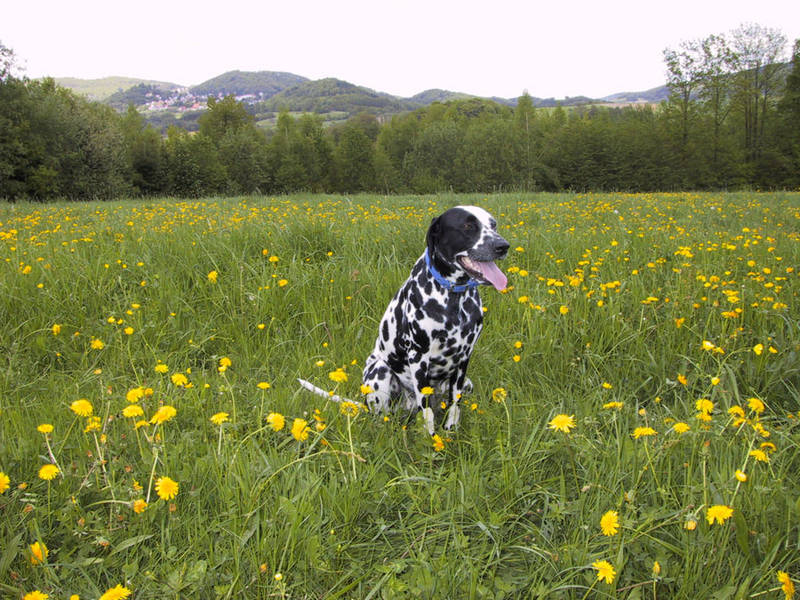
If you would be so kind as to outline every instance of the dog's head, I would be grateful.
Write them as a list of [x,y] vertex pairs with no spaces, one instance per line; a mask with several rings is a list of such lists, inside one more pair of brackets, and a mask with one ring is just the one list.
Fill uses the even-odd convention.
[[429,255],[441,274],[462,283],[470,278],[486,284],[490,284],[499,290],[505,289],[508,280],[493,261],[505,258],[510,244],[496,232],[496,220],[484,209],[474,206],[459,206],[450,209],[433,219],[427,233],[427,245]]

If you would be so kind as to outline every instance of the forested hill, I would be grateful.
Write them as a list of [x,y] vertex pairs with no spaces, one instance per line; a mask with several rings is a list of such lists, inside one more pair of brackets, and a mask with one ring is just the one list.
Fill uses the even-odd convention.
[[384,93],[380,93],[348,82],[333,78],[327,78],[315,81],[306,81],[277,93],[263,104],[264,109],[277,112],[284,109],[295,112],[327,113],[337,111],[353,114],[364,111],[375,113],[396,113],[415,109],[423,105]]
[[234,70],[222,74],[190,88],[190,92],[197,96],[224,96],[228,95],[241,96],[250,95],[263,98],[269,98],[288,88],[307,82],[307,78],[292,73],[268,71],[249,72]]

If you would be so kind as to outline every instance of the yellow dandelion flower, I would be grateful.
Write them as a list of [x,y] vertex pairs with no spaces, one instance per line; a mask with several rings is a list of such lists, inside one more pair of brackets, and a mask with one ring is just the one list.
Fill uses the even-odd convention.
[[101,350],[105,347],[105,345],[103,341],[99,339],[94,339],[90,342],[90,346],[92,349]]
[[769,456],[763,450],[759,449],[754,449],[749,452],[749,456],[751,456],[757,460],[757,461],[762,462],[769,463],[770,461]]
[[747,404],[750,410],[758,414],[764,413],[765,408],[764,403],[759,398],[752,397],[747,400]]
[[521,356],[519,355],[514,355],[513,357],[513,361],[516,362],[520,362],[521,358]]
[[101,426],[101,418],[98,416],[92,416],[87,419],[86,425],[83,432],[87,433],[100,430]]
[[37,431],[44,434],[48,434],[53,432],[54,428],[52,424],[44,423],[42,424],[41,424],[37,427]]
[[445,446],[443,439],[437,434],[435,434],[432,439],[433,443],[434,451],[439,452],[443,450]]
[[612,536],[617,534],[619,530],[619,517],[617,511],[609,510],[601,516],[600,525],[603,535],[608,536]]
[[169,369],[167,365],[163,363],[158,363],[154,368],[155,372],[162,374],[166,374],[167,373]]
[[613,583],[616,573],[612,565],[606,560],[592,562],[592,567],[597,570],[597,580],[604,580],[608,584]]
[[259,382],[257,385],[258,388],[262,390],[266,390],[271,388],[271,384],[267,382]]
[[172,419],[177,414],[177,410],[173,407],[168,405],[164,405],[159,408],[150,420],[150,424],[162,424]]
[[340,406],[340,413],[349,417],[354,417],[358,415],[359,411],[359,405],[353,402],[349,401],[343,401]]
[[569,309],[570,310],[568,306],[563,305],[559,307],[559,312],[561,315],[565,315],[569,313]]
[[504,388],[500,387],[496,388],[492,391],[492,399],[496,402],[501,403],[499,402],[504,402],[507,398],[507,392]]
[[70,405],[70,409],[76,414],[81,417],[88,417],[92,415],[93,411],[93,406],[88,400],[84,399],[80,399],[75,401]]
[[4,493],[9,489],[10,485],[10,479],[8,475],[1,471],[0,472],[0,494]]
[[760,444],[760,448],[771,453],[774,453],[777,449],[774,443],[770,442],[764,442]]
[[171,380],[173,384],[179,387],[185,387],[188,383],[188,378],[182,373],[175,373],[171,376]]
[[566,434],[570,433],[570,430],[576,426],[574,418],[574,415],[558,414],[548,423],[548,428],[556,431],[560,431]]
[[27,593],[23,596],[23,600],[47,600],[49,597],[49,595],[38,590],[36,590]]
[[636,427],[632,435],[634,439],[638,439],[642,437],[646,437],[653,436],[657,435],[657,433],[653,428],[649,427]]
[[764,345],[760,343],[755,345],[752,349],[752,350],[757,356],[761,355],[764,349]]
[[218,273],[216,270],[212,270],[207,274],[207,278],[209,282],[213,283],[217,283],[218,277]]
[[131,590],[119,584],[114,587],[109,589],[100,596],[99,600],[122,600],[128,598],[132,594]]
[[171,500],[175,498],[179,491],[179,483],[168,477],[164,476],[158,479],[155,484],[155,489],[159,497],[163,500]]
[[215,425],[221,425],[228,420],[229,414],[225,412],[218,412],[210,417],[210,421]]
[[691,429],[689,425],[683,422],[678,422],[673,425],[673,429],[676,433],[681,434],[688,432]]
[[37,541],[29,546],[30,554],[30,563],[33,565],[44,563],[47,558],[49,554],[49,550],[44,543],[40,541]]
[[685,522],[683,528],[689,531],[693,531],[696,529],[697,525],[697,521],[693,519],[690,519]]
[[734,474],[736,479],[741,482],[746,482],[748,478],[746,474],[742,471],[737,469]]
[[606,409],[613,409],[620,410],[624,407],[624,403],[620,401],[612,401],[603,404],[603,408]]
[[295,418],[292,425],[291,432],[292,436],[298,441],[303,441],[307,440],[309,435],[310,429],[307,421],[301,418]]
[[343,383],[348,381],[348,377],[346,373],[340,368],[334,371],[328,373],[329,379],[337,383]]
[[701,412],[708,413],[710,414],[714,409],[714,403],[708,399],[702,398],[696,401],[695,405],[697,410]]
[[55,336],[59,335],[62,329],[62,327],[60,324],[56,323],[55,325],[54,323],[51,329],[53,335]]
[[777,577],[778,581],[782,584],[780,589],[783,591],[785,600],[790,600],[794,597],[795,591],[795,586],[788,573],[779,570],[777,573]]
[[132,404],[125,407],[122,412],[123,416],[127,418],[135,418],[143,416],[144,412],[141,406],[134,404]]
[[146,509],[148,505],[145,500],[140,498],[134,501],[132,505],[132,509],[133,509],[135,513],[139,514],[143,513]]
[[59,474],[59,469],[56,465],[52,464],[45,464],[39,469],[38,476],[40,479],[48,481],[52,480]]
[[126,393],[126,399],[128,403],[133,404],[137,402],[143,398],[145,394],[145,390],[142,386],[133,388]]
[[285,287],[289,283],[287,279],[281,279],[277,281],[279,287]]
[[360,391],[362,395],[367,395],[373,393],[374,391],[372,387],[368,385],[364,384],[363,383],[360,387]]
[[713,505],[707,509],[706,518],[709,525],[713,525],[715,522],[720,525],[724,524],[726,520],[732,516],[733,512],[733,508],[723,505]]
[[285,425],[285,419],[282,414],[273,412],[269,414],[266,418],[267,421],[274,431],[279,431],[283,429]]
[[714,351],[716,347],[713,343],[707,340],[702,341],[702,349],[706,351]]
[[425,396],[431,395],[434,394],[435,389],[429,386],[426,386],[420,389],[420,393]]

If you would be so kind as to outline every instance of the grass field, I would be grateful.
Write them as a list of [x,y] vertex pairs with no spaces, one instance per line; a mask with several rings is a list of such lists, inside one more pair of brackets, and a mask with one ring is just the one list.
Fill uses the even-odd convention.
[[[800,576],[800,314],[800,194],[737,194],[417,196],[309,196],[0,206],[0,597],[137,598],[788,598]],[[429,219],[459,202],[479,204],[494,213],[512,249],[502,266],[510,278],[507,292],[483,289],[486,323],[469,368],[476,390],[464,400],[460,431],[431,440],[420,421],[394,415],[386,421],[300,391],[297,376],[354,399],[360,398],[360,372],[385,307],[422,250]]]

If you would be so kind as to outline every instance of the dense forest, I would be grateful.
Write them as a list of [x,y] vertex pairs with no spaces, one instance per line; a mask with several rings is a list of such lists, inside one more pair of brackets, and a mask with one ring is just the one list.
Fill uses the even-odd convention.
[[131,106],[121,113],[106,105],[89,101],[49,80],[33,81],[15,76],[15,53],[0,43],[0,199],[101,199],[139,195],[170,195],[188,197],[217,194],[280,193],[296,191],[333,192],[406,192],[527,190],[628,191],[742,188],[800,188],[800,39],[794,44],[788,64],[785,55],[787,40],[779,31],[749,24],[727,34],[710,36],[663,51],[671,98],[661,104],[612,108],[600,106],[536,108],[526,93],[511,107],[478,97],[441,102],[384,120],[364,112],[340,125],[325,128],[319,116],[280,114],[275,128],[266,134],[256,127],[252,114],[232,96],[209,99],[196,133],[171,126],[164,137]]

